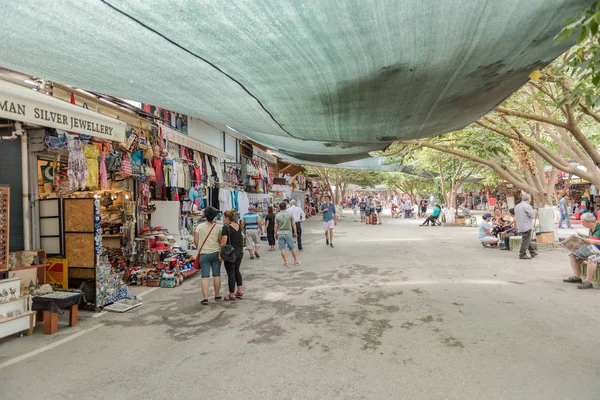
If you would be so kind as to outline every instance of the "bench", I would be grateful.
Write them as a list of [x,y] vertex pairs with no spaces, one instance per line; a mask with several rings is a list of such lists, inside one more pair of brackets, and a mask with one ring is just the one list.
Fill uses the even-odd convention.
[[[580,263],[581,272],[580,276],[582,280],[586,280],[587,270],[587,261]],[[594,285],[600,285],[600,267],[597,269],[592,281]]]
[[513,236],[509,237],[509,246],[511,251],[514,252],[520,252],[520,248],[522,243],[522,237],[520,236]]

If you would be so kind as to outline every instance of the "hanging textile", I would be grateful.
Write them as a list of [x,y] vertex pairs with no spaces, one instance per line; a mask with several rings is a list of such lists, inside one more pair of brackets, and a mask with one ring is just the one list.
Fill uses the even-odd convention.
[[65,134],[69,140],[68,145],[69,150],[68,167],[68,177],[71,190],[85,189],[88,175],[88,169],[86,160],[79,137],[74,137],[68,134]]

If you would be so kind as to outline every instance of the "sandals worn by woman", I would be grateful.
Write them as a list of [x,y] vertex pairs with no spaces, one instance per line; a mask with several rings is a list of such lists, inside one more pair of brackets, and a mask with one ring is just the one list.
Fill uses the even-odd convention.
[[201,304],[207,306],[208,304],[208,299],[203,299],[201,302]]
[[229,296],[225,296],[224,300],[227,301],[233,301],[237,299],[235,295],[227,295]]
[[565,279],[563,279],[563,282],[572,283],[581,283],[583,282],[582,279],[576,276],[570,276],[569,278]]
[[236,292],[235,296],[237,297],[235,298],[241,299],[243,297],[243,293],[238,291],[239,292]]
[[592,283],[588,281],[584,281],[584,282],[576,287],[579,289],[593,289],[593,287]]

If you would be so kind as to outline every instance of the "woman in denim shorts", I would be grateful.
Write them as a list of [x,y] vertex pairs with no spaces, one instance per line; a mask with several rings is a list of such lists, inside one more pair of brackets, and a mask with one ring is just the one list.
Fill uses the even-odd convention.
[[201,272],[201,286],[203,297],[201,304],[208,306],[209,281],[211,270],[214,282],[215,300],[221,300],[220,292],[221,282],[220,274],[221,262],[219,258],[221,232],[223,226],[217,225],[214,221],[219,212],[213,207],[209,207],[204,210],[204,215],[208,222],[199,225],[196,229],[195,234],[195,244],[198,249],[199,265]]

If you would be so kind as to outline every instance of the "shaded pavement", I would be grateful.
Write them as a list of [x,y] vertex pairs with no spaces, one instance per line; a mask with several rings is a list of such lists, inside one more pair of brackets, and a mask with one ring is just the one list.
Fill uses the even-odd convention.
[[[86,399],[110,397],[116,399],[216,398],[241,397],[248,399],[360,399],[383,398],[462,399],[590,399],[600,397],[599,365],[593,350],[600,326],[600,316],[594,311],[600,303],[600,290],[582,291],[560,281],[570,273],[566,252],[557,250],[543,253],[533,261],[518,261],[517,253],[481,248],[475,228],[417,227],[419,221],[384,218],[382,227],[354,223],[348,213],[338,227],[335,249],[326,248],[319,221],[312,219],[304,225],[305,252],[300,253],[301,267],[283,268],[279,254],[263,251],[261,260],[249,261],[247,254],[242,266],[246,296],[242,301],[212,303],[207,307],[200,306],[199,279],[192,279],[179,288],[155,290],[144,297],[144,306],[124,314],[103,314],[94,319],[91,313],[82,313],[82,321],[77,328],[60,327],[58,336],[43,336],[38,326],[35,336],[0,341],[0,394],[4,398],[35,398],[42,392],[45,398]],[[46,347],[61,340],[65,341],[53,348]]]

